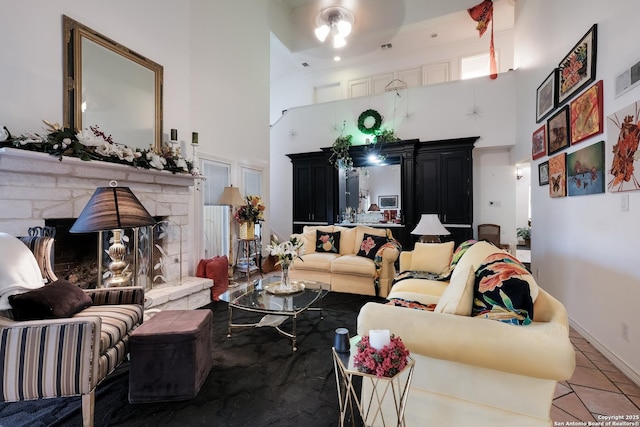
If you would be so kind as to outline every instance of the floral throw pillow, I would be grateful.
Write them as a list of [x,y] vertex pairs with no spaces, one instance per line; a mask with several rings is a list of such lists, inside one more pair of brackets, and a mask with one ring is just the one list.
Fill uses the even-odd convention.
[[453,271],[455,267],[458,263],[464,254],[474,244],[478,242],[474,239],[470,239],[460,244],[453,254],[451,260],[451,261],[448,273],[442,274],[443,279],[450,279]]
[[472,316],[486,318],[519,325],[527,325],[531,323],[533,318],[533,303],[529,284],[525,278],[529,273],[519,261],[507,253],[498,253],[488,256],[476,271],[474,298],[472,310]]
[[365,233],[358,252],[356,256],[361,256],[369,258],[374,260],[377,252],[388,240],[386,236],[378,236],[367,234]]
[[324,232],[316,229],[316,252],[339,253],[340,237],[340,232]]

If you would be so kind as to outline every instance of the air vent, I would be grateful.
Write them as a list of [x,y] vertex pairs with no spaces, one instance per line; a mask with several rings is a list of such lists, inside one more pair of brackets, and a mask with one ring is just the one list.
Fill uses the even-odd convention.
[[388,44],[382,44],[381,47],[382,50],[390,49],[392,48],[392,44],[390,43],[386,43]]
[[303,62],[301,65],[306,68],[307,67],[309,67],[309,64],[307,62]]

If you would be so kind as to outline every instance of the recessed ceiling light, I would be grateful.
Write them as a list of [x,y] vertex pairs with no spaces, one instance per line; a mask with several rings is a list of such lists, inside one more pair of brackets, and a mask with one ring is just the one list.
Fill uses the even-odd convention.
[[342,59],[341,58],[340,56],[336,56],[332,59],[334,59],[334,61],[338,62]]

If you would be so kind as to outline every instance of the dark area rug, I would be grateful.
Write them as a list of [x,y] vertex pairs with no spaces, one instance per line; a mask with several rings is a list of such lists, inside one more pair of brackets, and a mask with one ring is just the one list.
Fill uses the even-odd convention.
[[[129,404],[128,399],[129,362],[125,362],[97,387],[95,407],[95,426],[245,426],[332,426],[338,424],[339,410],[331,350],[335,328],[347,327],[351,335],[355,335],[357,314],[361,306],[368,301],[384,301],[378,298],[344,293],[329,293],[322,302],[324,319],[320,319],[320,312],[306,312],[297,320],[298,352],[292,352],[291,341],[270,327],[238,329],[227,339],[228,306],[226,302],[214,302],[202,308],[212,310],[214,316],[213,337],[213,368],[196,398],[187,401],[138,404]],[[71,397],[11,403],[0,403],[0,426],[22,427],[55,426],[82,426],[80,397]],[[234,322],[254,322],[260,319],[261,315],[234,310]],[[288,331],[292,321],[288,320],[281,326]]]

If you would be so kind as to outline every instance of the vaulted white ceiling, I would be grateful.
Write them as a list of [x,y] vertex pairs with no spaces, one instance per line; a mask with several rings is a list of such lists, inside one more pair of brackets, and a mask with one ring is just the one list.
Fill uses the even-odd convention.
[[[370,61],[374,62],[390,56],[389,50],[382,50],[381,45],[391,43],[394,56],[434,46],[479,37],[474,22],[467,13],[467,9],[478,4],[479,0],[270,0],[270,23],[273,36],[271,45],[272,79],[282,74],[287,67],[302,67],[301,63],[307,63],[313,72],[320,72],[358,66]],[[329,6],[342,6],[354,14],[353,30],[347,39],[347,46],[335,50],[329,42],[321,43],[315,37],[313,31],[316,25],[316,16]],[[514,24],[514,0],[494,0],[494,31],[512,29]],[[337,64],[333,59],[338,54],[343,60]]]

